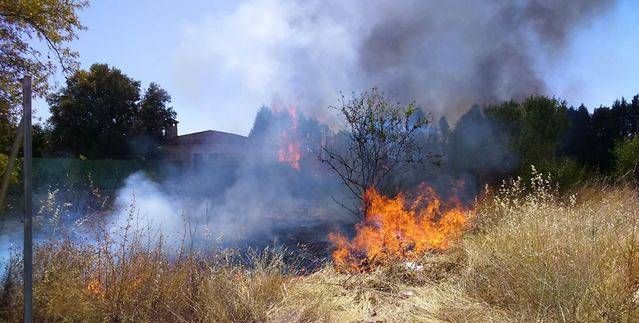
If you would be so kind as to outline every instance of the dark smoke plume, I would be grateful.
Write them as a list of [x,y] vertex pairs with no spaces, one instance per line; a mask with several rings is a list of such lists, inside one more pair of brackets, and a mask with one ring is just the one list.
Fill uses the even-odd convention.
[[364,35],[359,46],[359,63],[365,83],[395,92],[401,98],[414,100],[433,112],[457,116],[475,103],[479,104],[512,98],[519,99],[531,94],[544,94],[546,90],[543,77],[535,71],[536,59],[549,57],[562,50],[571,34],[598,14],[611,7],[614,1],[608,0],[576,1],[555,1],[531,0],[527,1],[429,1],[397,2],[384,6],[378,21],[374,22],[370,31]]
[[[531,94],[547,94],[543,69],[556,67],[574,35],[615,6],[615,0],[564,1],[560,0],[466,0],[434,1],[420,0],[406,1],[358,0],[346,1],[324,0],[246,0],[229,13],[207,19],[191,26],[177,50],[178,80],[187,89],[199,89],[188,93],[194,102],[213,99],[216,111],[236,111],[234,118],[245,120],[251,118],[261,104],[270,104],[273,100],[297,105],[309,115],[326,122],[332,118],[325,107],[336,103],[342,91],[347,96],[377,87],[403,101],[413,100],[436,116],[445,114],[453,122],[473,105],[500,100],[518,99]],[[228,116],[217,113],[213,119],[213,128],[248,133],[249,127],[228,129]],[[209,94],[231,86],[241,89],[220,94]]]

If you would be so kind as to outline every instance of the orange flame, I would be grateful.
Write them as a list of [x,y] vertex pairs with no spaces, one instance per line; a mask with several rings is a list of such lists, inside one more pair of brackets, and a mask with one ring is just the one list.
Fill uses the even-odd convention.
[[91,294],[98,296],[103,295],[105,291],[99,279],[97,278],[92,278],[88,283],[86,287],[86,290]]
[[393,261],[415,260],[428,252],[445,250],[456,240],[460,237],[467,222],[466,212],[456,200],[449,202],[450,208],[446,208],[437,194],[432,188],[422,184],[419,193],[411,203],[407,202],[404,194],[400,193],[394,198],[385,197],[373,188],[369,188],[363,196],[367,207],[364,220],[356,226],[356,235],[350,242],[344,235],[337,233],[329,234],[329,239],[336,248],[332,255],[334,263],[337,268],[348,271],[362,271],[370,269],[374,266]]
[[282,132],[281,140],[277,158],[279,162],[287,163],[293,168],[300,171],[300,163],[302,156],[300,146],[301,146],[297,138],[297,112],[295,106],[291,106],[287,109],[291,122],[290,128]]
[[298,142],[290,140],[287,140],[287,136],[284,135],[283,138],[284,143],[280,147],[278,154],[278,161],[287,163],[293,168],[300,171],[300,163],[301,157],[300,146]]

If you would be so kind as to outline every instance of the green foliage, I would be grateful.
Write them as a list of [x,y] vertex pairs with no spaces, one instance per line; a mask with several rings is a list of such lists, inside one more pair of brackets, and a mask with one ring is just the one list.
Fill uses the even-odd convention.
[[126,158],[139,153],[146,154],[153,149],[162,138],[164,127],[175,120],[175,112],[166,104],[171,101],[168,93],[153,82],[140,102],[140,82],[130,78],[117,69],[104,64],[94,64],[88,71],[80,70],[67,80],[66,87],[48,99],[51,109],[51,137],[52,151],[63,155],[68,154],[76,158],[82,155],[91,159],[110,158]]
[[0,100],[0,153],[9,154],[13,143],[17,126],[16,117],[9,111],[9,107]]
[[86,190],[96,188],[103,190],[116,190],[120,188],[126,178],[131,174],[144,168],[146,166],[140,162],[131,160],[105,160],[71,159],[61,158],[57,159],[49,158],[34,158],[33,163],[33,180],[36,187],[45,190],[53,189]]
[[[0,178],[4,178],[5,175],[8,167],[8,156],[4,154],[0,154]],[[10,180],[10,184],[14,185],[19,183],[20,181],[20,174],[19,165],[15,165],[13,170],[9,178]]]
[[593,144],[595,141],[595,135],[593,132],[592,118],[586,107],[583,104],[576,109],[571,107],[567,111],[568,126],[561,142],[559,154],[567,157],[574,158],[584,165],[595,166],[597,157],[593,152]]
[[591,132],[586,137],[580,139],[588,142],[588,155],[591,156],[592,162],[600,171],[610,173],[614,172],[615,162],[614,147],[617,142],[633,136],[639,133],[639,95],[634,97],[630,103],[623,98],[615,101],[611,107],[600,107],[594,110],[591,119]]
[[635,178],[639,173],[639,136],[637,134],[632,138],[627,138],[627,139],[618,141],[615,145],[614,151],[615,159],[615,174],[619,177]]
[[559,146],[559,141],[568,124],[566,114],[567,108],[565,102],[543,96],[530,96],[520,103],[512,101],[496,106],[488,107],[485,112],[489,118],[496,121],[503,130],[501,134],[505,134],[514,152],[518,154],[520,162],[520,167],[527,168],[530,164],[538,165],[553,159]]
[[176,114],[172,107],[168,107],[167,104],[171,102],[171,98],[167,91],[163,89],[156,83],[151,83],[145,93],[140,104],[140,109],[138,119],[138,130],[147,136],[157,141],[163,140],[163,132],[165,128],[169,126],[172,121],[176,119]]
[[[19,104],[21,90],[20,79],[27,74],[33,76],[33,90],[36,95],[45,96],[49,89],[48,79],[56,72],[56,66],[60,65],[63,71],[71,71],[77,67],[77,55],[67,44],[77,38],[78,31],[84,29],[79,20],[77,12],[88,5],[88,1],[84,0],[2,0],[0,4],[0,47],[2,51],[0,58],[0,101],[7,102],[9,106],[14,107]],[[41,52],[41,47],[46,47],[48,51],[53,52],[53,56],[46,52]]]
[[49,97],[49,102],[51,106],[52,142],[54,151],[70,151],[75,157],[81,154],[91,158],[125,157],[128,153],[128,141],[135,125],[136,105],[139,98],[139,82],[132,80],[119,70],[103,64],[93,64],[89,71],[79,71],[66,81],[67,86],[58,93]]
[[[536,172],[550,176],[560,189],[569,189],[594,180],[595,174],[591,169],[572,158],[562,157],[564,158],[550,159],[542,161],[539,165],[535,165]],[[521,172],[520,176],[526,181],[530,180],[535,176],[535,172],[529,171],[533,168],[530,168]]]

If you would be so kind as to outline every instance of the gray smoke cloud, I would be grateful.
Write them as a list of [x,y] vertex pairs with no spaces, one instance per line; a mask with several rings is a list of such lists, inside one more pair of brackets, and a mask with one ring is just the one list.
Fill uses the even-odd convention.
[[549,57],[562,50],[572,32],[601,12],[611,7],[613,0],[575,2],[530,0],[532,1],[422,1],[389,5],[384,11],[384,15],[362,39],[360,47],[359,63],[369,84],[396,92],[401,98],[414,99],[426,107],[445,114],[464,112],[474,103],[483,103],[513,98],[518,99],[531,94],[546,92],[543,76],[535,71],[536,59]]
[[[335,1],[249,0],[239,5],[233,12],[208,18],[187,28],[176,54],[178,71],[176,75],[195,100],[203,101],[216,88],[236,87],[238,91],[225,91],[225,102],[215,102],[214,109],[234,111],[233,117],[250,121],[258,106],[277,100],[297,104],[308,113],[324,121],[331,119],[324,108],[336,102],[340,93],[360,92],[375,86],[396,96],[401,100],[414,100],[428,111],[453,118],[468,110],[473,103],[483,103],[526,96],[534,93],[548,94],[540,67],[554,66],[554,60],[565,48],[573,35],[616,4],[614,0],[563,1],[555,0],[530,0],[508,1],[485,0],[431,1]],[[221,117],[220,125],[223,129],[230,124]],[[240,126],[240,132],[247,133],[249,125]]]

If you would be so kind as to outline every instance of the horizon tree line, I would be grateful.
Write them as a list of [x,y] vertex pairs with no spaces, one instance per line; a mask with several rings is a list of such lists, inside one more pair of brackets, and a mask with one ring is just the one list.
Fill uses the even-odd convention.
[[[473,175],[481,182],[492,182],[502,178],[526,173],[531,164],[564,180],[578,181],[594,174],[621,174],[617,160],[624,153],[624,172],[634,169],[637,152],[632,148],[639,132],[639,93],[629,101],[622,97],[609,106],[601,106],[590,112],[583,104],[578,107],[568,107],[565,101],[541,95],[530,96],[520,101],[511,100],[483,106],[474,105],[451,126],[444,116],[435,123],[427,119],[427,114],[413,104],[407,120],[397,119],[399,110],[394,111],[396,117],[387,119],[404,122],[403,126],[409,126],[408,119],[421,120],[413,131],[421,154],[438,157],[430,171],[449,174],[453,176]],[[159,148],[164,139],[164,129],[176,120],[176,113],[170,105],[171,99],[169,93],[154,82],[142,91],[140,82],[131,78],[118,69],[104,64],[94,64],[87,70],[78,70],[68,78],[64,87],[47,97],[51,115],[45,123],[36,125],[34,129],[34,151],[37,156],[101,159],[159,158]],[[377,96],[377,106],[388,106],[390,100],[374,89],[368,97],[365,93],[352,100],[342,100],[343,106],[333,109],[339,113],[348,112],[351,119],[359,115],[363,119],[380,116],[366,115],[366,100]],[[17,123],[15,119],[4,118],[0,125],[0,153],[7,154]],[[255,136],[269,122],[275,122],[263,108],[257,115],[251,135]],[[326,127],[312,122],[302,134],[319,138],[326,135]],[[358,131],[364,141],[370,139],[356,123],[347,132],[354,134]],[[338,142],[346,137],[343,132],[334,135],[331,142]],[[358,99],[360,105],[350,106],[344,104]],[[410,155],[413,160],[421,159]]]

